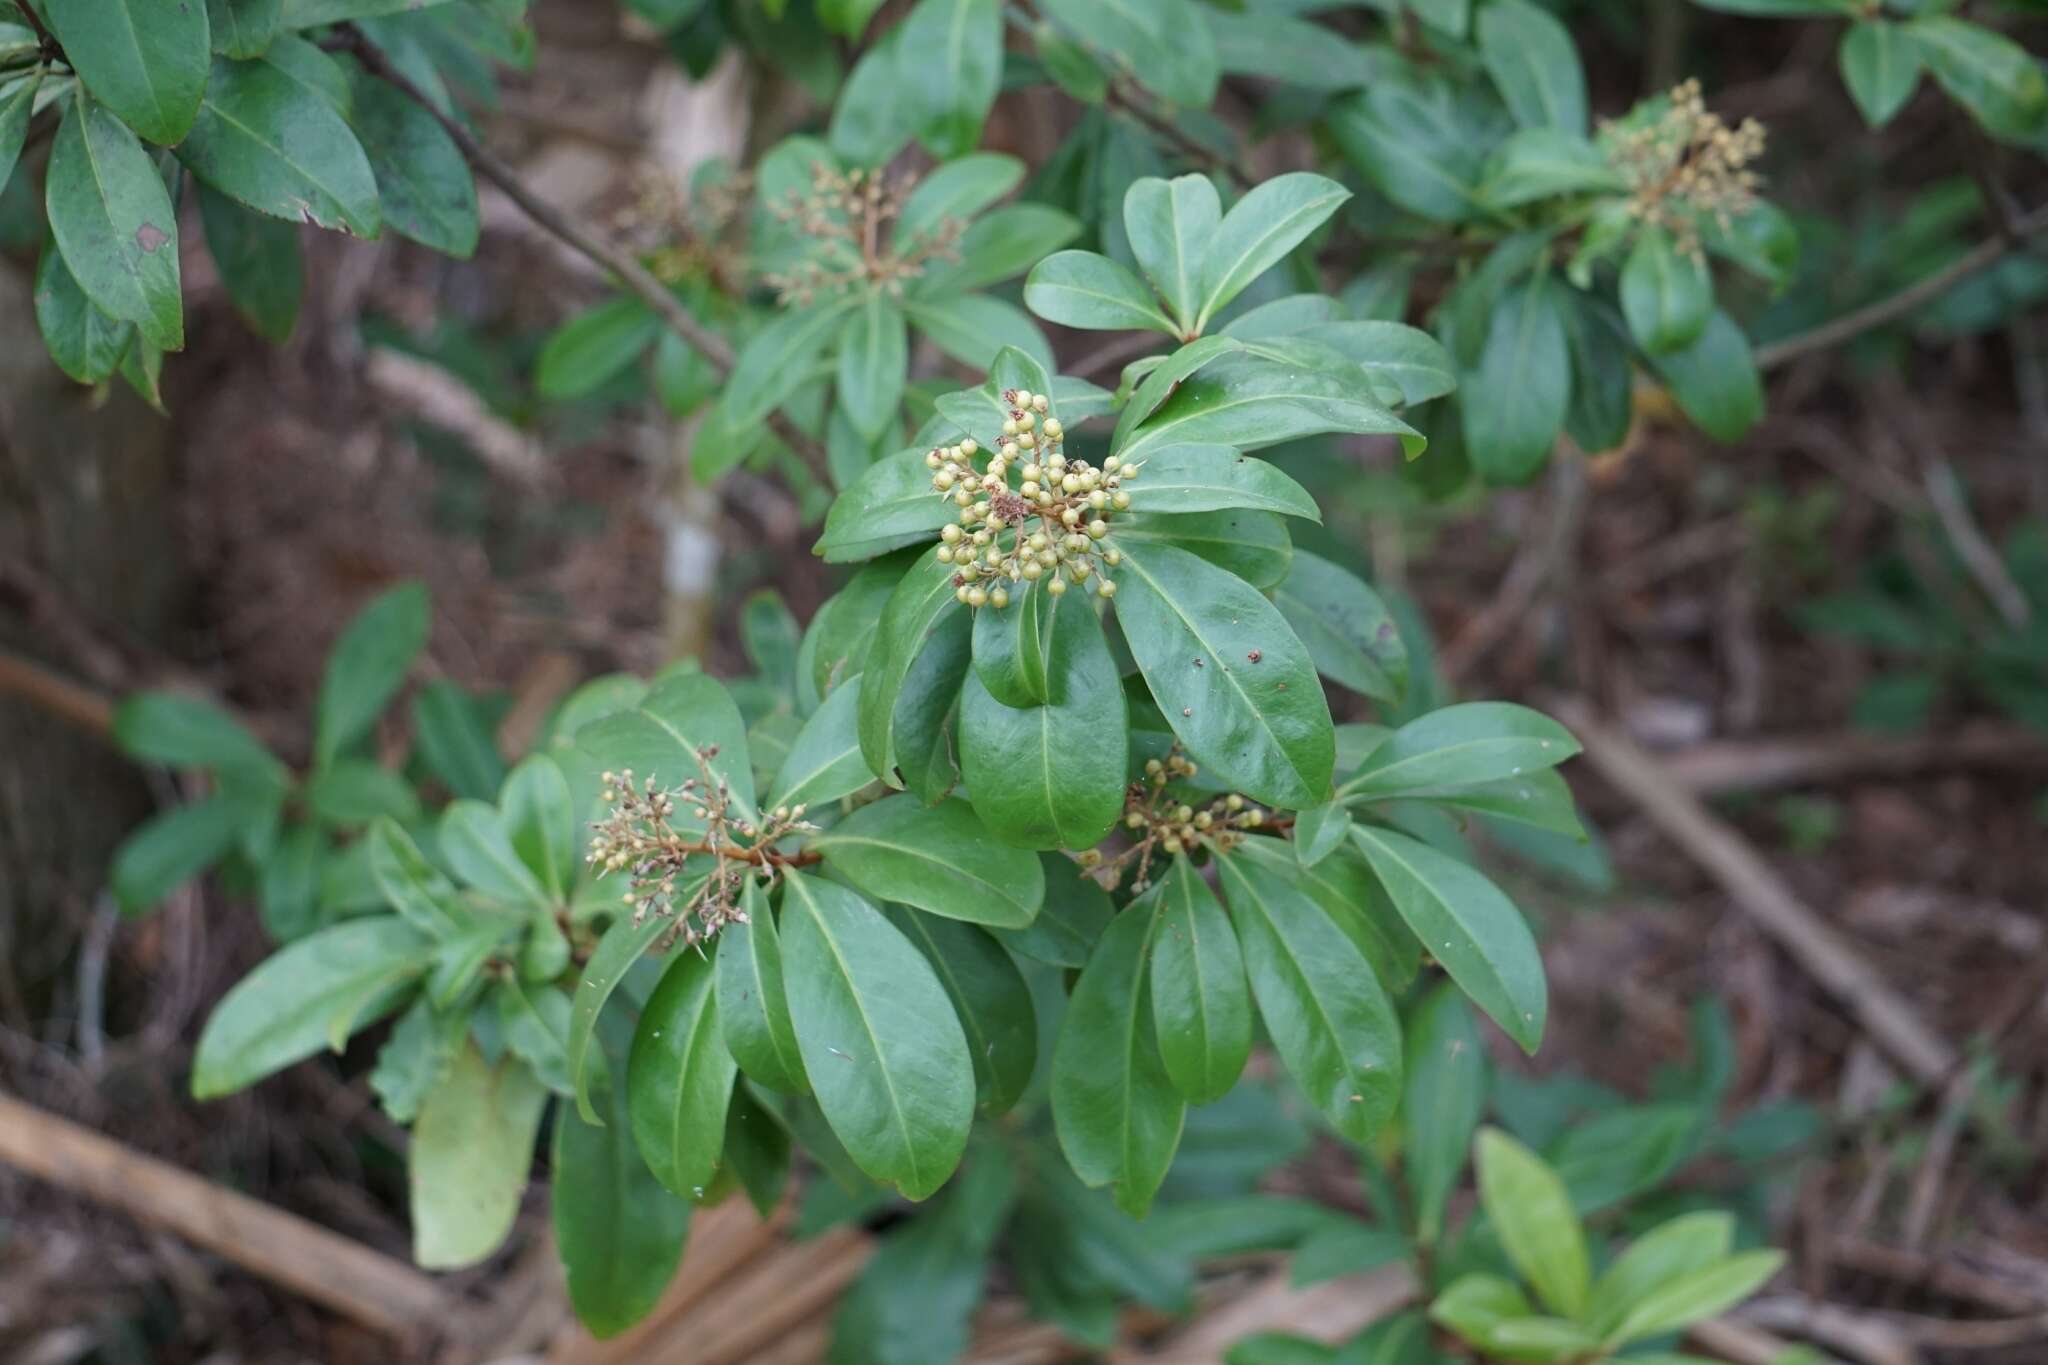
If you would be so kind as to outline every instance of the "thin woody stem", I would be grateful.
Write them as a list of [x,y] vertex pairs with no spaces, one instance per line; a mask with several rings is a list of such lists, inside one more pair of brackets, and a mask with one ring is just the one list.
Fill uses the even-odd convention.
[[[585,257],[605,268],[724,376],[732,374],[737,358],[724,337],[699,322],[631,253],[533,192],[508,165],[485,148],[467,128],[438,108],[434,101],[350,24],[338,27],[336,46],[351,53],[365,68],[412,99],[443,127],[479,175],[496,185],[537,225]],[[777,410],[770,413],[765,422],[816,476],[830,480],[829,467],[823,446]]]

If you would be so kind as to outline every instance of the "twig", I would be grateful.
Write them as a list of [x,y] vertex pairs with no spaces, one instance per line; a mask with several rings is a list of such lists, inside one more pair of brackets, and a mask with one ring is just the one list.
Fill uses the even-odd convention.
[[0,692],[18,696],[103,737],[111,734],[114,705],[104,695],[64,678],[41,665],[8,651],[0,650]]
[[[1748,1323],[1729,1318],[1715,1318],[1694,1325],[1688,1329],[1688,1337],[1696,1344],[1737,1365],[1774,1365],[1795,1357],[1792,1344]],[[1822,1355],[1813,1365],[1841,1365],[1836,1357]]]
[[1527,539],[1488,604],[1440,652],[1440,669],[1445,677],[1454,681],[1463,677],[1525,619],[1536,598],[1578,542],[1588,491],[1583,460],[1561,449],[1553,455],[1552,498],[1540,535]]
[[1923,470],[1923,480],[1936,515],[1962,561],[2009,626],[2016,629],[2026,626],[2032,615],[2027,597],[1975,521],[1952,464],[1944,457],[1928,453]]
[[1566,697],[1555,704],[1562,719],[1578,735],[1593,766],[1628,797],[1667,835],[1717,880],[1744,911],[1847,1008],[1873,1039],[1915,1080],[1931,1088],[1945,1084],[1957,1063],[1956,1050],[1921,1019],[1915,1007],[1870,966],[1850,942],[1805,905],[1737,832],[1710,813],[1641,748],[1597,720],[1584,701]]
[[216,1252],[252,1273],[290,1289],[376,1331],[400,1337],[441,1335],[462,1317],[460,1309],[430,1278],[402,1263],[316,1225],[130,1149],[90,1130],[0,1093],[0,1160],[66,1190],[103,1202],[144,1223],[168,1229],[196,1245]]
[[46,52],[62,54],[62,47],[43,23],[28,0],[15,0],[15,6],[25,18],[30,28],[34,31]]
[[1999,1312],[2017,1316],[2038,1313],[2048,1307],[2048,1302],[2020,1286],[1944,1257],[1893,1247],[1856,1236],[1834,1239],[1829,1248],[1835,1262],[1861,1273],[1882,1277],[1910,1289],[1928,1291],[1970,1301]]
[[2018,727],[1987,723],[1965,726],[1947,733],[1895,738],[1853,733],[1705,743],[1679,751],[1662,760],[1667,777],[1697,796],[1818,785],[1869,778],[1891,778],[1938,769],[1995,769],[2027,774],[2048,774],[2048,747],[2036,732]]
[[1760,348],[1755,356],[1759,368],[1772,369],[1811,352],[1833,348],[1866,332],[1903,318],[1972,276],[1993,265],[2037,235],[2048,231],[2048,206],[2013,222],[2011,235],[2001,235],[1984,242],[1939,271],[1895,293],[1810,330]]
[[1190,157],[1226,174],[1242,189],[1255,184],[1257,179],[1237,164],[1234,158],[1207,145],[1152,109],[1142,99],[1132,95],[1113,82],[1107,90],[1107,101],[1110,106],[1126,113],[1155,134],[1167,140]]
[[1918,1353],[1905,1335],[1881,1318],[1854,1313],[1842,1307],[1797,1294],[1788,1294],[1755,1301],[1741,1309],[1741,1320],[1811,1339],[1848,1354],[1868,1365],[1922,1365]]
[[[415,101],[442,126],[478,173],[498,187],[541,228],[616,276],[622,285],[655,312],[669,328],[700,353],[722,375],[729,376],[735,367],[735,354],[726,340],[693,317],[669,290],[623,248],[601,237],[593,228],[535,194],[508,165],[482,145],[465,126],[441,110],[435,102],[353,27],[345,24],[337,29],[336,45],[356,57],[365,68]],[[766,423],[818,478],[830,480],[829,466],[822,446],[777,409],[767,416]]]

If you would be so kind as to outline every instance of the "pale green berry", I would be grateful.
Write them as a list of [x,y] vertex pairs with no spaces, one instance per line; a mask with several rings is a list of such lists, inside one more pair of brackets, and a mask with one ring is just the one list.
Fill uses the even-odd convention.
[[1049,408],[1049,397],[1044,394],[1033,395],[1030,401],[1032,407],[1039,413],[1046,413]]
[[1130,497],[1126,492],[1118,491],[1113,496],[1111,500],[1113,507],[1117,510],[1127,510],[1130,505]]
[[1103,557],[1106,564],[1111,567],[1115,567],[1121,564],[1122,556],[1120,549],[1112,547],[1105,550]]
[[954,501],[960,508],[972,508],[974,503],[971,491],[963,487],[954,491]]
[[1074,494],[1081,490],[1081,478],[1069,472],[1061,478],[1060,485],[1062,492],[1068,494]]
[[1088,506],[1092,509],[1099,510],[1103,509],[1108,503],[1108,496],[1102,491],[1098,489],[1089,492],[1087,499]]
[[1033,449],[1036,445],[1036,437],[1029,431],[1019,434],[1017,441],[1018,445],[1025,449]]
[[990,544],[992,537],[990,531],[982,530],[974,533],[971,538],[973,544],[978,547]]
[[935,449],[926,454],[925,461],[927,467],[935,470],[939,468],[941,463],[938,451]]
[[1055,439],[1063,435],[1063,426],[1057,418],[1048,418],[1044,426],[1045,435]]
[[1057,597],[1063,595],[1067,590],[1067,585],[1064,579],[1055,576],[1046,583],[1046,591],[1053,596]]
[[1169,836],[1162,841],[1162,847],[1167,854],[1180,854],[1184,848],[1182,841],[1177,837]]
[[951,546],[943,544],[935,551],[935,557],[939,563],[951,564],[955,557],[955,552]]
[[979,449],[978,443],[974,438],[970,437],[963,440],[958,448],[963,456],[972,457]]
[[956,600],[964,605],[969,601],[970,591],[967,587],[961,586],[956,589]]
[[956,478],[950,469],[944,469],[933,478],[933,487],[942,492],[952,489],[956,482]]
[[1245,804],[1243,797],[1235,793],[1231,793],[1224,799],[1227,810],[1234,812],[1242,811]]
[[1098,586],[1097,591],[1102,598],[1110,598],[1114,596],[1116,591],[1116,583],[1106,578],[1098,579]]
[[1019,490],[1020,494],[1027,498],[1034,498],[1040,493],[1040,484],[1035,480],[1027,477],[1022,483]]
[[940,535],[942,540],[950,543],[958,541],[963,534],[959,526],[949,524],[941,529]]
[[978,608],[986,604],[989,600],[987,592],[978,586],[969,590],[966,597],[967,604],[973,608]]
[[1107,523],[1099,518],[1088,523],[1086,531],[1087,536],[1094,540],[1099,540],[1106,536],[1109,528]]
[[1032,533],[1027,543],[1032,550],[1044,550],[1050,542],[1044,531]]
[[1020,409],[1029,408],[1032,404],[1034,396],[1027,390],[1020,389],[1016,391],[1013,401],[1014,405]]
[[1043,575],[1043,567],[1036,559],[1026,559],[1021,563],[1020,572],[1024,578],[1030,580],[1036,580]]
[[1061,515],[1062,522],[1069,527],[1073,527],[1079,524],[1081,520],[1081,514],[1078,508],[1069,507],[1064,509]]
[[1142,827],[1144,820],[1142,813],[1133,810],[1125,816],[1125,823],[1128,828],[1136,829]]
[[1006,608],[1010,601],[1010,596],[1006,589],[998,587],[989,594],[989,603],[999,609]]

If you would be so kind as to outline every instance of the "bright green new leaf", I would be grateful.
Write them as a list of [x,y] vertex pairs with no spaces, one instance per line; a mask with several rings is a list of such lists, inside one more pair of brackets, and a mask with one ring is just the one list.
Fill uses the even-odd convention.
[[1776,1250],[1759,1250],[1740,1254],[1667,1282],[1640,1298],[1609,1337],[1617,1343],[1640,1340],[1676,1331],[1730,1309],[1750,1297],[1777,1273],[1786,1260],[1784,1253]]
[[1424,437],[1386,407],[1368,374],[1341,351],[1325,343],[1296,337],[1254,341],[1231,338],[1248,353],[1220,358],[1183,383],[1118,449],[1123,456],[1139,460],[1168,445],[1214,443],[1250,450],[1322,433],[1397,435],[1410,458],[1424,450]]
[[974,1072],[962,1027],[930,963],[871,903],[836,883],[787,872],[784,881],[784,948],[792,1023],[814,1091],[831,1129],[863,1172],[914,1199],[928,1198],[948,1180],[963,1153],[976,1099]]
[[459,909],[455,887],[423,854],[397,821],[386,816],[372,824],[366,837],[370,873],[386,904],[420,932],[438,941],[452,939],[464,928],[467,918]]
[[459,798],[444,809],[438,826],[438,844],[443,860],[463,883],[489,899],[511,906],[546,911],[554,902],[535,875],[520,858],[498,809],[484,802]]
[[1204,248],[1202,274],[1202,300],[1194,318],[1194,331],[1203,331],[1218,312],[1331,216],[1352,196],[1349,190],[1326,177],[1306,172],[1291,172],[1263,181],[1247,193],[1223,218]]
[[1155,1030],[1162,1062],[1177,1091],[1193,1104],[1218,1101],[1234,1087],[1249,1057],[1252,1040],[1252,1002],[1236,931],[1213,891],[1185,856],[1175,856],[1159,880],[1151,933],[1150,992]]
[[532,754],[515,767],[505,781],[498,801],[502,826],[520,862],[537,878],[550,897],[559,903],[566,898],[576,879],[578,867],[574,796],[559,764],[545,754]]
[[72,98],[54,140],[46,175],[45,198],[50,229],[68,267],[85,294],[112,318],[135,323],[142,336],[163,351],[180,350],[184,343],[177,218],[157,165],[128,127],[105,106],[80,93]]
[[[723,783],[735,813],[750,821],[756,817],[754,780],[746,738],[746,725],[737,707],[722,685],[702,672],[678,672],[655,684],[635,708],[596,721],[577,732],[577,746],[600,770],[631,771],[642,786],[651,778],[659,790],[675,790],[688,781]],[[670,821],[679,827],[692,823],[694,818],[680,808]]]
[[415,1262],[427,1269],[453,1269],[479,1262],[494,1253],[510,1233],[530,1179],[536,1136],[549,1093],[522,1062],[509,1056],[493,1066],[471,1045],[459,1052],[447,1077],[426,1097],[412,1131],[408,1160]]
[[1148,952],[1153,918],[1145,901],[1116,915],[1097,943],[1071,994],[1055,1045],[1051,1075],[1051,1103],[1058,1140],[1074,1172],[1089,1186],[1110,1185],[1118,1207],[1137,1217],[1150,1207],[1178,1147],[1186,1107],[1165,1070],[1148,1007]]
[[1498,1129],[1485,1128],[1478,1135],[1475,1152],[1481,1201],[1508,1257],[1546,1305],[1565,1318],[1583,1317],[1590,1298],[1590,1269],[1583,1232],[1566,1189],[1546,1164],[1526,1147]]
[[905,904],[946,917],[1001,927],[1021,927],[1031,921],[1044,897],[1043,876],[1037,859],[1027,852],[994,844],[989,831],[965,802],[955,800],[928,807],[909,795],[899,795],[865,806],[809,841],[809,850],[823,854],[833,868],[862,891],[880,900]]
[[1635,1307],[1666,1284],[1683,1279],[1726,1259],[1733,1244],[1734,1215],[1716,1210],[1679,1215],[1635,1239],[1613,1262],[1594,1285],[1589,1306],[1589,1323],[1598,1334],[1610,1334]]

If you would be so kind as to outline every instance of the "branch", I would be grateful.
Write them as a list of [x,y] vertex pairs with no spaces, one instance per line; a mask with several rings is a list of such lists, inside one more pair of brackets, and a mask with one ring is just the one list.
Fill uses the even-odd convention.
[[8,651],[0,650],[0,693],[12,694],[31,702],[104,738],[112,733],[113,703],[101,694],[64,678],[39,664]]
[[1949,291],[1958,284],[1993,265],[2048,230],[2048,206],[2015,221],[2009,233],[1988,240],[1944,268],[1894,294],[1810,330],[1759,349],[1755,358],[1759,369],[1772,369],[1812,352],[1831,348],[1906,316]]
[[15,0],[15,6],[25,18],[29,26],[36,34],[46,53],[62,55],[62,47],[44,24],[27,0]]
[[[466,127],[442,111],[425,92],[393,64],[351,24],[338,28],[335,46],[354,55],[366,69],[416,102],[443,127],[480,176],[493,183],[543,230],[616,276],[622,285],[655,312],[668,327],[705,357],[722,376],[729,376],[735,367],[735,354],[726,340],[693,317],[670,291],[621,246],[602,237],[597,230],[535,194],[508,165],[482,145]],[[765,422],[817,477],[830,481],[829,468],[824,448],[778,410],[770,413]]]

